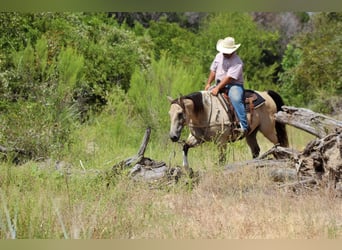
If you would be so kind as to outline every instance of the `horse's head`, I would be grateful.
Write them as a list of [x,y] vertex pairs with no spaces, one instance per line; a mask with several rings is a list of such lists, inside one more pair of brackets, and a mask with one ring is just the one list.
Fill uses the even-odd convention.
[[168,98],[171,103],[171,106],[169,112],[171,125],[170,127],[170,131],[169,135],[171,140],[175,142],[179,141],[183,127],[189,124],[190,120],[194,123],[199,119],[200,114],[203,114],[204,109],[204,105],[202,99],[202,92],[195,92],[188,95],[181,97],[177,99],[173,99],[169,97]]
[[169,134],[170,138],[173,142],[175,142],[179,141],[183,127],[184,127],[186,120],[185,109],[184,104],[181,98],[173,100],[172,98],[168,97],[168,98],[171,103],[170,110],[169,109],[170,123],[170,130]]

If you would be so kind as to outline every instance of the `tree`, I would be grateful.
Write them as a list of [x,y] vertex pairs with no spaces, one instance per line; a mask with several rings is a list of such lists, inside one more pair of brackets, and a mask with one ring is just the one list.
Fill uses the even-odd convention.
[[201,53],[194,45],[194,41],[196,38],[196,34],[188,30],[183,28],[177,23],[169,23],[166,19],[162,19],[157,22],[153,21],[150,22],[150,26],[147,31],[147,33],[151,38],[154,44],[155,59],[160,60],[161,54],[166,53],[172,58],[176,61],[181,61],[189,65],[197,64],[197,59],[200,57]]
[[251,14],[255,22],[262,27],[267,30],[273,32],[279,32],[280,36],[279,45],[279,59],[281,58],[287,45],[295,35],[305,29],[306,25],[310,19],[309,13],[303,12],[253,12]]
[[342,51],[341,47],[342,41],[341,35],[342,31],[341,13],[320,13],[312,16],[311,24],[312,26],[311,30],[301,33],[288,45],[282,64],[284,71],[280,76],[282,90],[288,102],[294,105],[307,106],[319,112],[333,112],[342,94]]
[[7,13],[0,13],[0,31],[7,36],[0,38],[0,45],[3,49],[0,53],[0,108],[2,112],[0,134],[0,144],[10,148],[21,148],[33,158],[46,157],[54,153],[61,153],[62,149],[68,146],[70,132],[74,130],[80,119],[80,113],[87,113],[106,103],[106,99],[117,86],[126,91],[130,88],[131,76],[136,68],[143,69],[148,68],[150,57],[150,41],[144,37],[138,37],[134,32],[121,28],[114,19],[107,16],[103,13],[75,13],[31,13],[27,14],[15,13],[11,15]]

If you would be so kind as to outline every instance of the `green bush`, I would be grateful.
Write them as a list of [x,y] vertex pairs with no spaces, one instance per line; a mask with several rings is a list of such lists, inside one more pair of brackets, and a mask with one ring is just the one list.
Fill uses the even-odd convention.
[[[8,147],[17,147],[29,152],[33,158],[47,157],[51,154],[60,154],[70,142],[69,134],[75,128],[81,116],[84,123],[86,115],[94,115],[89,111],[96,110],[107,102],[108,93],[112,93],[112,89],[118,86],[127,91],[130,85],[130,78],[136,68],[148,68],[151,42],[147,37],[137,37],[132,31],[121,29],[113,18],[109,18],[105,13],[76,13],[34,13],[26,14],[14,13],[10,16],[6,13],[0,13],[0,29],[4,34],[8,34],[7,38],[1,37],[0,44],[3,49],[0,55],[0,84],[1,103],[0,108],[3,112],[1,120],[2,125],[0,145]],[[4,24],[13,29],[8,30]]]
[[70,47],[66,47],[68,48],[62,49],[58,57],[57,64],[58,74],[59,76],[57,90],[57,96],[60,97],[65,98],[65,95],[70,95],[76,87],[77,83],[81,83],[84,78],[84,60],[83,56],[78,54],[75,50]]
[[47,158],[53,154],[58,152],[68,145],[68,136],[78,119],[77,110],[75,110],[71,94],[74,88],[74,85],[82,79],[83,60],[72,48],[67,48],[60,53],[58,58],[49,63],[46,49],[47,45],[47,41],[43,36],[33,47],[30,43],[24,49],[13,53],[13,69],[6,72],[5,76],[1,81],[7,85],[3,85],[3,98],[2,107],[3,115],[1,121],[3,125],[1,128],[1,144],[11,149],[17,148],[25,152],[24,158],[31,158],[36,159]]
[[199,59],[202,55],[200,50],[195,46],[196,34],[186,29],[180,27],[179,23],[171,23],[163,19],[157,22],[155,21],[150,21],[150,26],[147,31],[147,33],[151,38],[154,44],[154,55],[156,60],[159,60],[163,54],[167,54],[174,63],[181,62],[188,66],[189,65],[199,65]]
[[151,127],[156,130],[161,130],[163,134],[168,130],[169,124],[168,116],[169,104],[166,96],[170,96],[174,98],[203,89],[202,81],[203,77],[200,66],[189,68],[185,67],[181,62],[175,63],[170,58],[167,53],[161,55],[160,60],[152,60],[151,69],[144,71],[136,70],[132,77],[131,86],[128,92],[128,95],[134,107],[136,114],[142,120],[141,124]]
[[293,105],[304,106],[308,107],[319,112],[330,113],[335,109],[336,102],[328,102],[330,98],[341,96],[342,92],[342,61],[341,38],[342,26],[340,15],[334,15],[326,13],[315,14],[312,18],[312,30],[298,35],[288,46],[282,64],[284,71],[280,76],[282,91],[286,97],[289,103]]

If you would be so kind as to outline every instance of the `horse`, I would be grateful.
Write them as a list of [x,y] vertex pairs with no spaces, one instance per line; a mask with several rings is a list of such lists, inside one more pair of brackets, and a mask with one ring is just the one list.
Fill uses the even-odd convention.
[[[172,142],[179,142],[184,125],[189,127],[190,133],[183,145],[183,167],[189,171],[188,154],[188,150],[205,142],[214,141],[220,147],[220,162],[226,161],[223,152],[226,150],[227,144],[242,139],[234,132],[238,122],[235,112],[225,99],[221,93],[216,96],[212,95],[210,91],[202,91],[195,92],[175,99],[168,96],[168,99],[171,103],[169,112],[170,122],[170,127],[169,136]],[[249,132],[244,136],[254,158],[258,157],[260,153],[260,149],[256,137],[258,130],[270,141],[275,145],[288,147],[288,139],[285,124],[280,123],[275,120],[275,113],[279,112],[284,104],[282,97],[276,92],[272,90],[262,91],[250,91],[255,100],[262,100],[258,106],[246,105],[246,108],[250,107],[247,113],[247,118],[249,125]],[[251,105],[251,99],[246,99],[250,103]]]

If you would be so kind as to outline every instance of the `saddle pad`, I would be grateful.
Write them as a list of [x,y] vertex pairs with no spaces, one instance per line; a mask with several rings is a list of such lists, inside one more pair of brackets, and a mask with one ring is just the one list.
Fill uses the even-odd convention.
[[256,109],[263,105],[265,103],[265,99],[263,97],[253,90],[246,89],[245,92],[245,100],[246,108],[249,112],[249,102],[248,98],[252,98],[254,109]]

